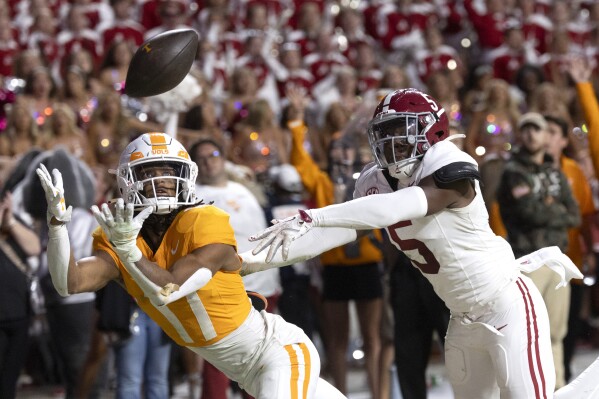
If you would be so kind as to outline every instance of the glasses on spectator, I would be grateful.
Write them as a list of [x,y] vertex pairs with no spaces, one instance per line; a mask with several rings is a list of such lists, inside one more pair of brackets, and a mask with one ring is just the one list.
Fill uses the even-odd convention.
[[216,158],[220,158],[221,154],[220,151],[216,150],[215,150],[210,153],[204,156],[197,156],[195,159],[197,163],[198,163],[202,161],[209,161]]

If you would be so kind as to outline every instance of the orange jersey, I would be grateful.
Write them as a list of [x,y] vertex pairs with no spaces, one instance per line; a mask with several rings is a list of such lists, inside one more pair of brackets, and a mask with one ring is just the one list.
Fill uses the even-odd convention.
[[[102,230],[98,228],[93,234],[93,249],[103,251],[109,254],[118,266],[128,293],[134,297],[141,308],[179,345],[196,347],[210,345],[221,340],[241,325],[249,315],[251,305],[246,293],[239,271],[231,272],[217,271],[207,284],[193,295],[188,296],[161,307],[154,306],[126,270]],[[203,246],[210,244],[226,244],[236,247],[234,232],[229,222],[229,215],[220,209],[210,205],[201,205],[180,212],[165,233],[158,249],[154,254],[140,234],[137,239],[137,246],[145,257],[167,271],[180,258]]]

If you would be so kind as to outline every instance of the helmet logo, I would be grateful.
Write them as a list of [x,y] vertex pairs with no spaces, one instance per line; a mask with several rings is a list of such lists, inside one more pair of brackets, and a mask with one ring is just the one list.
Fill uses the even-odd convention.
[[435,100],[431,98],[428,94],[424,93],[420,93],[422,96],[426,101],[426,102],[430,104],[433,111],[437,112],[439,109],[439,107],[435,101]]
[[144,156],[142,152],[138,151],[131,153],[130,157],[130,161],[132,161],[143,158]]
[[189,156],[187,152],[183,150],[180,150],[177,155],[180,157],[187,159],[189,159]]
[[168,151],[166,139],[166,135],[159,133],[149,133],[150,144],[152,148],[151,153],[155,155],[163,154],[167,155],[169,151]]

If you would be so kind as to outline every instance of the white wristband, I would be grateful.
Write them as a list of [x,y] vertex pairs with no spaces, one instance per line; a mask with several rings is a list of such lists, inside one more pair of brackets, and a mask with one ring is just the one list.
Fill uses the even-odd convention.
[[372,195],[356,199],[343,203],[316,209],[312,209],[308,211],[314,226],[325,227],[341,227],[360,230],[378,229],[387,227],[403,220],[408,220],[426,216],[428,209],[428,203],[424,191],[419,186],[413,186],[392,193]]

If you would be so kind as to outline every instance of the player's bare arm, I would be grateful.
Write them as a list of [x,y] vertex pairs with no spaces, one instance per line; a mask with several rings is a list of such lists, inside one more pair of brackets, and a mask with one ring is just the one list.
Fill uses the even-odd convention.
[[68,269],[68,275],[67,279],[68,285],[68,293],[73,294],[85,292],[94,292],[104,287],[110,280],[117,280],[121,278],[120,271],[112,258],[108,254],[103,251],[95,251],[91,256],[75,261],[71,254]]
[[428,208],[426,214],[431,215],[437,213],[446,208],[459,208],[467,206],[473,200],[476,195],[473,183],[470,179],[462,179],[449,183],[442,188],[435,183],[433,176],[429,176],[421,180],[419,186],[423,190],[427,200]]
[[176,261],[168,270],[161,268],[156,264],[143,257],[135,264],[143,274],[156,284],[163,287],[169,284],[183,285],[197,270],[203,267],[211,271],[212,275],[220,270],[233,271],[240,269],[241,263],[233,247],[229,245],[216,243],[207,245],[197,249]]

